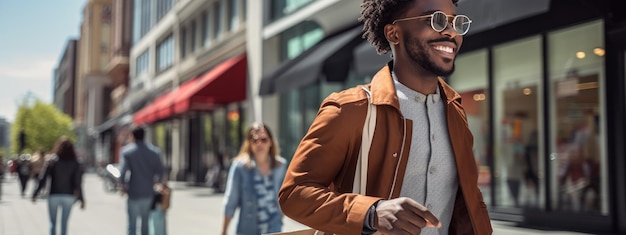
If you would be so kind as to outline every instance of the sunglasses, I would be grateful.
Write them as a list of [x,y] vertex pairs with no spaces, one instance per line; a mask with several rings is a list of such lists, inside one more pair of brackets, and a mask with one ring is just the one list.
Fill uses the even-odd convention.
[[249,140],[253,143],[253,144],[264,143],[264,144],[269,142],[269,138],[253,138]]
[[397,22],[419,19],[430,18],[430,24],[433,30],[437,32],[441,32],[447,28],[449,20],[447,19],[452,18],[452,26],[456,33],[460,35],[465,35],[469,30],[470,26],[472,22],[467,16],[463,15],[447,15],[441,11],[437,11],[433,13],[428,15],[427,15],[398,19],[393,21],[392,24],[394,24]]

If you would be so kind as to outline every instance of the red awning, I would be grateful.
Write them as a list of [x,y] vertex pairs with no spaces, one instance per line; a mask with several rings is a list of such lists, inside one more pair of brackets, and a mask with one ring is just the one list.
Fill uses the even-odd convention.
[[212,110],[220,105],[225,104],[242,101],[246,99],[247,62],[245,53],[232,58],[218,65],[209,71],[180,85],[179,87],[156,98],[154,102],[135,113],[133,120],[137,124],[145,124],[168,118],[172,116],[192,111],[208,111]]

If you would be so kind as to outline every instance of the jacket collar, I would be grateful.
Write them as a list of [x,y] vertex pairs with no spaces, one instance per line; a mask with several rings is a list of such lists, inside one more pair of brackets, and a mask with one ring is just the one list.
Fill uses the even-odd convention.
[[[390,105],[394,107],[399,110],[399,103],[391,73],[393,66],[393,61],[391,61],[376,73],[372,79],[370,89],[372,93],[372,103],[376,105]],[[438,81],[443,101],[444,99],[448,105],[456,100],[460,103],[461,96],[440,77],[439,77]]]

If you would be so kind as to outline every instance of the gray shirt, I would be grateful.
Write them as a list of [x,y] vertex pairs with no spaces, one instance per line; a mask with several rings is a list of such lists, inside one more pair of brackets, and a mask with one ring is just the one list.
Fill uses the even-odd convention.
[[412,120],[412,136],[408,162],[401,190],[400,196],[411,198],[425,206],[438,217],[442,225],[441,229],[431,228],[424,228],[420,234],[434,234],[447,235],[452,215],[458,188],[458,176],[454,155],[449,138],[445,114],[445,108],[438,88],[435,94],[425,95],[415,91],[398,82],[396,75],[392,73],[400,106],[400,110],[406,119]]

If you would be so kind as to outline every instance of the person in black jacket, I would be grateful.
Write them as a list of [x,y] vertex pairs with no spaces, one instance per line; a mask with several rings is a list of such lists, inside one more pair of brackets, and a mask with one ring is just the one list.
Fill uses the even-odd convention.
[[21,196],[24,197],[25,195],[25,191],[28,185],[28,182],[30,178],[31,170],[30,159],[30,155],[28,154],[23,154],[16,160],[17,168],[17,172],[20,184],[20,188]]
[[41,174],[38,186],[32,196],[32,200],[34,203],[40,190],[48,185],[47,182],[50,178],[48,202],[50,229],[50,235],[56,235],[57,210],[61,207],[61,221],[60,225],[61,235],[67,235],[67,223],[72,205],[79,200],[81,209],[85,209],[85,203],[82,190],[82,169],[77,159],[73,144],[69,138],[63,136],[58,139],[55,147],[53,151],[54,155],[46,164],[44,172]]

